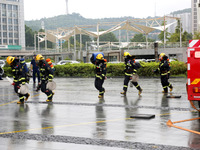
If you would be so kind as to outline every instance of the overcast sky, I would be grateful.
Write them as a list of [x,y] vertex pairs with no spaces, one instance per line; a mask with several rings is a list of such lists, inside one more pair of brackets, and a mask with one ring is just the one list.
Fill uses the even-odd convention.
[[[82,16],[86,18],[102,18],[119,17],[130,16],[138,18],[145,18],[149,16],[155,16],[155,11],[157,16],[161,16],[169,14],[170,12],[187,8],[191,8],[191,0],[68,0],[68,3],[69,13],[78,13]],[[25,14],[25,20],[32,20],[51,17],[64,14],[66,13],[66,5],[65,0],[24,0]]]

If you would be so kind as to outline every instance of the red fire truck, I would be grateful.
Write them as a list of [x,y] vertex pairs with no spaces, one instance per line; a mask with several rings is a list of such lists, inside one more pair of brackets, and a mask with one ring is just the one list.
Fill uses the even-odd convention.
[[190,40],[189,42],[189,46],[187,50],[187,85],[188,83],[187,89],[188,95],[188,99],[193,107],[195,105],[191,102],[194,101],[198,101],[200,107],[200,40]]

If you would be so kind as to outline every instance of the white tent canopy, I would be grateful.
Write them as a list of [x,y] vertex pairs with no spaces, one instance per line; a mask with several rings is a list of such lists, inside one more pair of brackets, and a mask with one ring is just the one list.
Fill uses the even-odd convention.
[[78,34],[82,34],[98,38],[99,36],[112,32],[119,30],[124,30],[136,32],[144,34],[146,34],[146,35],[155,30],[159,30],[163,31],[170,26],[177,22],[177,21],[174,22],[166,25],[164,26],[160,26],[160,25],[155,27],[151,27],[139,24],[134,23],[136,22],[126,21],[124,21],[115,26],[107,30],[103,31],[99,31],[95,32],[91,31],[88,31],[80,27],[75,26],[75,27],[68,29],[63,29],[63,30],[59,35],[57,31],[53,33],[51,31],[51,33],[47,31],[46,36],[47,36],[46,39],[54,43],[56,43],[57,38],[58,40],[60,39],[68,41],[70,37]]

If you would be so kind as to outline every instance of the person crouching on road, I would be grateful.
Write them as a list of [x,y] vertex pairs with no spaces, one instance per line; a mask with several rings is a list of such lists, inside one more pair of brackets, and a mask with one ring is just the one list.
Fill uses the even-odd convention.
[[[125,70],[124,68],[125,76],[124,83],[123,92],[121,92],[122,95],[126,95],[127,90],[129,81],[132,79],[132,75],[135,75],[137,71],[137,66],[135,64],[135,60],[134,62],[133,56],[131,56],[128,52],[124,52]],[[141,95],[142,91],[141,87],[140,86],[137,82],[133,81],[131,81],[133,85],[137,88],[138,92],[138,95]]]
[[105,91],[104,87],[103,86],[104,81],[106,78],[106,61],[103,56],[102,54],[98,54],[96,57],[96,61],[95,62],[96,67],[95,74],[96,72],[95,82],[95,86],[98,91],[99,89],[99,94],[98,98],[103,98]]
[[10,66],[12,68],[13,78],[14,79],[12,85],[14,85],[14,91],[18,94],[19,98],[19,102],[18,100],[17,104],[23,104],[24,102],[24,96],[26,101],[27,101],[30,95],[29,93],[23,94],[22,94],[18,92],[22,84],[23,86],[26,82],[25,75],[26,77],[25,73],[24,69],[23,69],[21,64],[20,63],[19,59],[16,58],[11,56],[8,56],[6,60],[7,62]]
[[170,65],[169,60],[165,53],[161,53],[159,56],[160,64],[159,63],[159,68],[155,70],[154,69],[154,73],[160,72],[161,83],[163,88],[163,92],[162,90],[163,93],[168,93],[168,86],[170,89],[170,93],[173,89],[173,88],[172,84],[168,82],[168,81],[170,74]]
[[48,64],[44,59],[44,57],[40,54],[39,53],[36,57],[36,62],[39,67],[40,71],[41,80],[41,84],[40,82],[37,89],[39,90],[41,87],[41,91],[47,95],[47,99],[46,102],[52,102],[52,100],[54,93],[50,90],[46,88],[48,82],[52,82],[54,75],[53,77],[53,72],[51,68]]

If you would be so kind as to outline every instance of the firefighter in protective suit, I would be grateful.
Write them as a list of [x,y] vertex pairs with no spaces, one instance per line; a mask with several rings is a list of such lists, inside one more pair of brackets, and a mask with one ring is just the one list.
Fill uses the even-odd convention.
[[53,73],[53,71],[46,61],[45,61],[43,56],[40,54],[39,53],[36,57],[36,62],[39,67],[40,71],[41,81],[42,82],[38,84],[37,92],[41,87],[41,91],[47,95],[47,99],[46,102],[52,102],[52,100],[54,93],[50,90],[46,88],[48,82],[52,82],[53,76],[54,78]]
[[[137,71],[137,66],[135,64],[134,57],[129,54],[131,53],[125,52],[124,53],[125,69],[124,68],[125,76],[124,83],[123,92],[121,92],[122,95],[126,95],[127,90],[129,81],[132,79],[132,75],[135,75]],[[138,95],[141,95],[142,91],[142,90],[139,84],[136,82],[131,81],[133,85],[137,88],[138,92]]]
[[23,86],[26,82],[26,78],[25,78],[26,76],[25,71],[23,69],[22,65],[20,63],[19,59],[15,58],[17,57],[8,56],[6,60],[7,62],[10,66],[12,68],[13,78],[14,79],[12,85],[14,85],[14,91],[18,94],[19,98],[19,102],[18,100],[17,104],[23,104],[24,102],[24,98],[27,101],[30,95],[29,93],[23,94],[19,93],[19,90],[22,84]]
[[96,57],[96,61],[95,63],[96,67],[95,71],[96,75],[95,80],[95,87],[98,91],[99,89],[99,94],[98,98],[103,98],[105,91],[104,87],[103,86],[104,81],[106,78],[106,61],[103,56],[102,54],[98,54]]
[[160,72],[161,82],[163,89],[162,93],[163,92],[164,93],[168,93],[168,86],[170,89],[170,93],[173,89],[173,87],[171,83],[169,83],[168,78],[169,80],[170,72],[170,65],[169,60],[165,53],[161,53],[159,56],[159,62],[160,60],[159,68],[154,71],[154,73]]

